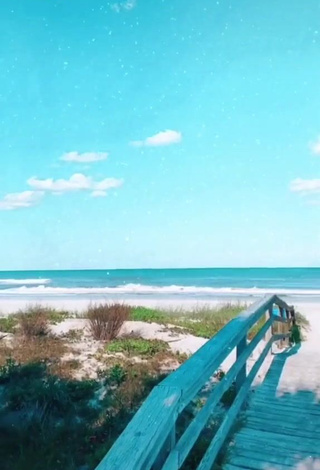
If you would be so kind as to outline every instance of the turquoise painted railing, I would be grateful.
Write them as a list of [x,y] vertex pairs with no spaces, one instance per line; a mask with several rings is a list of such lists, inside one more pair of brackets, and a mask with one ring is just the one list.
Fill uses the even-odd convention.
[[[291,321],[294,317],[294,309],[276,296],[268,296],[253,305],[230,322],[181,366],[155,387],[124,431],[95,470],[147,470],[151,469],[178,470],[183,464],[212,415],[222,396],[235,381],[237,394],[197,468],[199,470],[207,470],[211,469],[222,446],[225,441],[236,418],[244,403],[251,385],[274,341],[287,338]],[[180,414],[211,378],[234,348],[236,348],[236,360],[226,375],[211,391],[204,405],[191,422],[180,438],[176,442],[176,422]],[[247,360],[263,337],[267,341],[261,354],[247,375]],[[248,331],[264,317],[264,324],[255,336],[248,342]],[[274,323],[279,324],[282,332],[275,334]]]

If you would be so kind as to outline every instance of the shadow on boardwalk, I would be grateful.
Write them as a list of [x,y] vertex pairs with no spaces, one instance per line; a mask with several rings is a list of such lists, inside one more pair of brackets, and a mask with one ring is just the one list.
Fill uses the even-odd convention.
[[[305,368],[301,369],[301,363],[296,362],[300,346],[295,346],[285,352],[276,354],[264,381],[261,385],[254,389],[243,417],[244,424],[240,431],[234,436],[228,459],[228,464],[223,467],[227,470],[249,469],[256,470],[286,470],[290,469],[303,470],[320,470],[320,407],[319,398],[312,387],[308,390],[308,379],[310,375],[316,373],[311,360],[309,366],[307,360]],[[313,384],[315,379],[320,381],[320,376],[312,377]]]

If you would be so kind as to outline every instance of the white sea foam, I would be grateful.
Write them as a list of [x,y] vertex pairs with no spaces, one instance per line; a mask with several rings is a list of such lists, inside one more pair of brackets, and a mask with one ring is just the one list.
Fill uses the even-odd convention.
[[320,296],[320,290],[310,289],[279,289],[259,288],[255,287],[251,288],[242,288],[224,287],[220,288],[208,287],[184,286],[175,285],[165,286],[151,286],[139,284],[128,284],[115,287],[93,287],[89,288],[79,287],[72,288],[62,287],[49,287],[44,285],[40,285],[33,287],[28,287],[24,285],[20,287],[4,289],[0,290],[0,295],[47,295],[103,295],[112,294],[135,295],[190,295],[194,296],[199,295],[212,296],[216,295],[235,296],[260,296],[266,294],[290,295],[303,296]]
[[23,286],[28,285],[39,285],[48,284],[52,281],[49,279],[0,279],[0,285],[19,285]]

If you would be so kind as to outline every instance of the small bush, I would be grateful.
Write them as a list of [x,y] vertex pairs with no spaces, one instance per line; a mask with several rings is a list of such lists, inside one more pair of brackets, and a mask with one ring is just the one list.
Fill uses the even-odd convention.
[[117,336],[123,323],[129,318],[131,308],[128,306],[120,304],[96,304],[89,307],[87,315],[89,322],[90,329],[95,340],[112,340]]
[[121,352],[130,356],[134,355],[151,357],[159,353],[167,352],[169,348],[166,342],[159,340],[148,340],[140,338],[133,338],[129,337],[129,338],[118,339],[111,342],[107,345],[107,352],[117,353]]
[[119,364],[114,364],[108,372],[105,378],[106,383],[111,384],[109,385],[114,385],[114,384],[118,386],[120,385],[126,380],[127,376],[127,372],[124,367]]
[[16,328],[18,324],[18,320],[16,315],[9,315],[8,317],[4,317],[0,318],[0,331],[6,333],[14,333]]
[[39,305],[29,307],[27,310],[18,312],[19,328],[22,335],[28,338],[43,336],[47,336],[48,332],[49,323],[48,319],[48,315],[45,306],[44,308]]

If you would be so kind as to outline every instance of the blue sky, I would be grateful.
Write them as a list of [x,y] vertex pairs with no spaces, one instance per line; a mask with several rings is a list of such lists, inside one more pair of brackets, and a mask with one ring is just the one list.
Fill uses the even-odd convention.
[[319,1],[286,0],[265,2],[229,0],[138,0],[106,2],[94,0],[2,0],[0,9],[0,269],[32,269],[221,266],[320,266],[320,50]]

